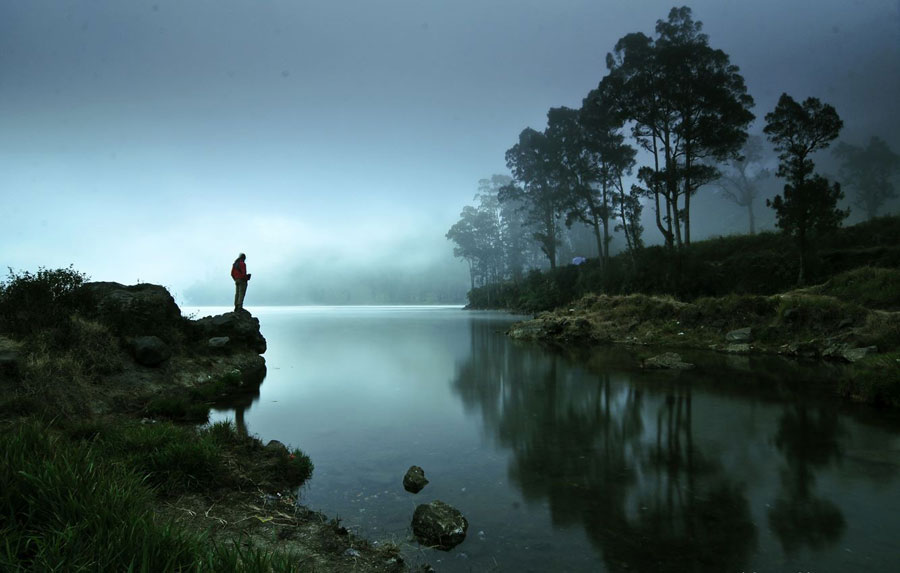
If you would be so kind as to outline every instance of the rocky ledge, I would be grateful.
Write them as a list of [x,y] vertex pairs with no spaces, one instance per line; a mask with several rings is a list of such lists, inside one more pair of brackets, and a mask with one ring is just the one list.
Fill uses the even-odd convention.
[[241,383],[249,388],[261,384],[266,372],[265,359],[261,356],[266,350],[266,341],[260,330],[259,320],[245,310],[192,320],[185,317],[169,292],[162,286],[150,284],[124,285],[113,282],[94,282],[83,285],[90,296],[94,316],[118,335],[122,354],[121,369],[108,374],[103,403],[94,404],[95,412],[114,410],[124,397],[145,396],[200,386],[213,378],[239,373]]
[[514,324],[506,333],[514,339],[539,341],[569,347],[581,347],[602,344],[617,344],[702,349],[735,354],[764,353],[796,357],[855,362],[873,354],[896,351],[896,335],[900,330],[900,313],[868,309],[857,305],[847,304],[831,297],[807,295],[801,291],[768,297],[758,296],[735,296],[686,302],[663,296],[633,295],[623,296],[587,295],[569,308],[543,313],[530,320]]

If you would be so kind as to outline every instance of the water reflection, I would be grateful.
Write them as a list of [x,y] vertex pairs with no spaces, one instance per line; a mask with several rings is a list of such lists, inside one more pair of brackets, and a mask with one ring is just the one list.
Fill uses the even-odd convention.
[[547,500],[555,526],[580,524],[601,553],[609,570],[742,570],[755,548],[757,536],[742,483],[695,443],[691,384],[676,378],[663,387],[642,387],[613,381],[614,372],[596,376],[593,383],[585,383],[585,373],[560,355],[532,352],[498,339],[489,331],[474,323],[471,331],[473,350],[468,361],[459,367],[453,386],[469,410],[480,410],[485,424],[502,446],[512,449],[509,477],[529,501]]
[[[640,356],[619,347],[570,356],[511,341],[502,334],[511,316],[428,309],[276,309],[260,317],[270,345],[266,357],[271,369],[258,399],[252,392],[232,405],[236,422],[264,440],[275,439],[303,448],[316,462],[316,473],[303,494],[305,504],[335,516],[371,539],[407,540],[413,504],[439,498],[463,510],[470,522],[470,537],[450,554],[433,555],[411,542],[405,556],[431,562],[440,571],[894,571],[897,552],[896,532],[900,530],[900,441],[898,420],[874,415],[872,410],[841,407],[817,393],[809,368],[764,357],[682,354],[699,368],[685,373],[636,371]],[[414,498],[401,487],[402,473],[412,464],[422,465],[432,483]]]
[[241,391],[229,393],[228,397],[213,405],[213,410],[217,412],[230,412],[233,416],[233,422],[239,434],[243,436],[248,436],[248,429],[246,419],[246,413],[259,399],[262,385],[268,372],[264,365],[251,375],[245,377]]
[[781,469],[781,488],[768,514],[769,523],[786,553],[793,553],[803,546],[817,550],[835,544],[841,537],[845,528],[845,520],[839,508],[829,500],[818,497],[815,493],[815,470],[828,466],[840,460],[839,434],[841,430],[837,414],[823,409],[808,406],[804,396],[798,396],[793,404],[786,406],[778,422],[778,428],[774,441],[779,451],[783,454],[785,467]]

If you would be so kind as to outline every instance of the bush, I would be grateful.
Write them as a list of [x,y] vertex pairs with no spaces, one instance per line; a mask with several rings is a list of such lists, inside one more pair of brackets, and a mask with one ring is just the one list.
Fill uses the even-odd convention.
[[80,288],[88,278],[85,274],[78,272],[71,266],[64,269],[49,270],[41,267],[33,274],[27,271],[17,275],[11,268],[5,283],[0,284],[0,330],[19,336],[25,336],[38,331],[63,325],[68,317],[77,311],[85,308],[88,301],[87,294]]
[[839,274],[833,277],[826,283],[820,287],[812,290],[820,294],[836,297],[843,301],[855,303],[868,308],[895,311],[900,309],[900,269],[892,269],[868,267],[864,267]]

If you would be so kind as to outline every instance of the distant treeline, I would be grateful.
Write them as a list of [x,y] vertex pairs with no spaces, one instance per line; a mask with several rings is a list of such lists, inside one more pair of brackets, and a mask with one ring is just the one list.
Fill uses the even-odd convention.
[[[786,291],[796,286],[799,261],[796,242],[782,233],[767,232],[759,234],[724,237],[695,242],[690,250],[673,256],[665,246],[650,246],[641,250],[635,266],[626,252],[611,258],[605,271],[596,258],[579,265],[568,265],[544,272],[534,270],[518,281],[510,280],[473,289],[469,294],[470,308],[497,308],[533,312],[562,307],[588,293],[627,294],[634,293],[669,294],[684,300],[735,293],[768,295]],[[824,282],[832,275],[864,266],[900,268],[900,216],[883,217],[840,229],[823,241],[809,265],[811,282]]]
[[[454,254],[468,262],[473,306],[545,307],[568,300],[571,293],[592,285],[602,291],[668,292],[688,296],[736,291],[755,292],[754,279],[766,284],[801,284],[827,272],[828,257],[816,251],[834,243],[834,234],[849,214],[841,184],[815,172],[814,156],[835,142],[844,124],[834,107],[811,96],[799,102],[785,93],[765,118],[764,133],[778,159],[764,151],[762,137],[748,134],[754,104],[739,70],[724,51],[713,48],[688,7],[672,8],[667,19],[657,21],[653,38],[638,31],[621,37],[607,57],[608,73],[584,99],[580,109],[550,108],[545,130],[524,129],[505,157],[511,176],[499,175],[480,181],[477,206],[467,206],[445,236],[455,243]],[[717,187],[721,196],[746,209],[750,236],[725,241],[756,252],[761,259],[742,261],[750,267],[713,269],[706,250],[722,248],[692,242],[692,201],[698,191]],[[900,158],[877,136],[864,148],[841,142],[835,149],[841,183],[853,192],[852,203],[870,219],[876,217],[896,194],[892,178],[900,166]],[[590,229],[595,257],[577,270],[557,269],[562,254],[584,254],[570,248],[576,228]],[[781,191],[766,200],[784,237],[767,234],[755,238],[755,210],[775,177],[782,179]],[[659,247],[645,247],[642,210],[652,209],[652,220],[664,243]],[[621,237],[625,254],[615,256],[609,251],[613,233]],[[534,300],[502,294],[526,285]],[[791,281],[780,280],[788,268],[794,275]],[[545,276],[533,270],[543,266],[551,269]]]

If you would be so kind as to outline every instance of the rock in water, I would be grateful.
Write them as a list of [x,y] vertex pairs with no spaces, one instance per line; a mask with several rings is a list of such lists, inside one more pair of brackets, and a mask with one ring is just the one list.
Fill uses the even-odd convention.
[[408,470],[403,479],[403,486],[405,490],[413,493],[417,493],[423,489],[429,482],[425,477],[424,471],[421,467],[413,465]]
[[643,367],[649,369],[670,369],[679,370],[690,369],[694,367],[694,365],[689,363],[683,362],[679,354],[672,352],[667,352],[648,359],[643,362]]
[[462,542],[465,538],[468,526],[468,522],[459,510],[439,500],[436,500],[428,504],[419,505],[415,510],[412,522],[413,533],[420,543],[447,551]]

